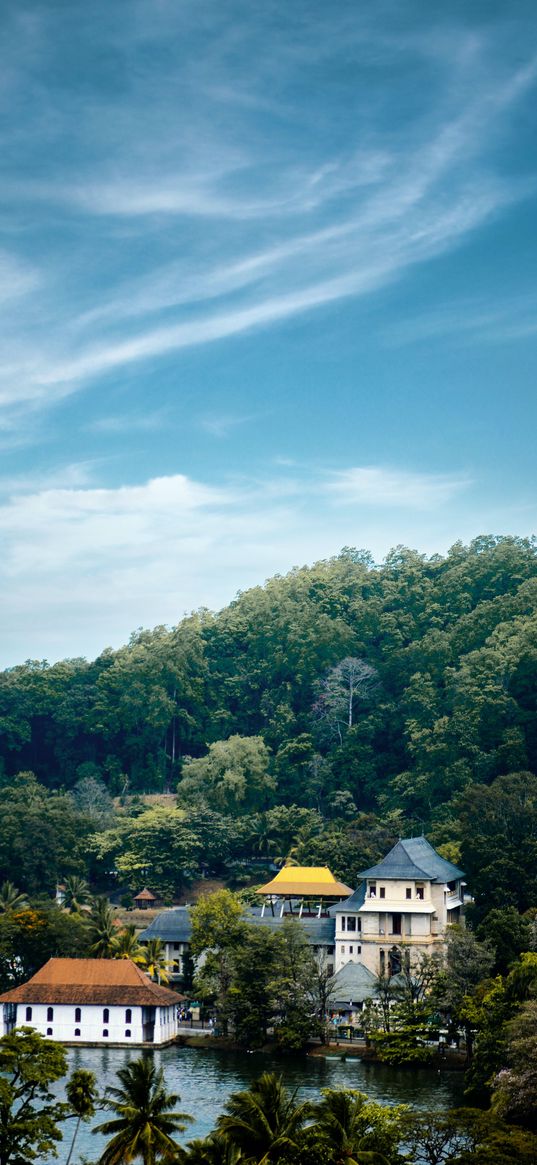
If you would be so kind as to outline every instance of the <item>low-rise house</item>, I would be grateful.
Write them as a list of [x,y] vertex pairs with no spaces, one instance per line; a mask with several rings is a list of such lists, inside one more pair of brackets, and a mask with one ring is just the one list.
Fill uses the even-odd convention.
[[328,1019],[337,1026],[350,1026],[355,1027],[360,1025],[362,1012],[366,1001],[373,998],[375,994],[376,976],[360,962],[347,962],[335,975],[331,988],[328,1003]]
[[165,956],[167,964],[167,973],[170,981],[181,983],[188,977],[188,965],[192,927],[190,919],[189,908],[184,906],[163,910],[138,937],[140,943],[145,944],[154,939],[160,939],[164,946]]
[[52,958],[27,982],[0,995],[0,1002],[3,1006],[3,1035],[23,1025],[32,1027],[42,1035],[67,1044],[86,1044],[163,1045],[171,1042],[177,1034],[177,1008],[184,996],[156,984],[130,960]]

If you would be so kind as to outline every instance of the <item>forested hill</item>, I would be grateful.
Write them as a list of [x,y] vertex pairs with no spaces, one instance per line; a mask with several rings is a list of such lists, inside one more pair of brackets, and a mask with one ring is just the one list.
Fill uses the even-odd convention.
[[[51,665],[31,661],[1,673],[1,758],[6,777],[29,768],[48,786],[69,788],[86,775],[100,776],[115,794],[128,782],[130,791],[174,788],[182,775],[192,794],[196,787],[196,763],[185,765],[183,757],[202,757],[211,743],[234,737],[261,737],[262,741],[231,741],[228,749],[250,748],[251,763],[261,767],[259,780],[249,787],[228,781],[230,802],[239,812],[285,801],[330,811],[331,804],[367,811],[400,807],[409,818],[428,824],[438,808],[470,782],[490,783],[498,774],[525,769],[537,771],[537,547],[533,539],[481,537],[467,547],[457,543],[445,557],[426,558],[402,547],[391,552],[380,568],[363,552],[346,549],[336,558],[299,569],[242,594],[219,614],[197,612],[172,629],[139,630],[124,649],[104,651],[93,663],[79,658]],[[217,795],[225,801],[224,784]]]

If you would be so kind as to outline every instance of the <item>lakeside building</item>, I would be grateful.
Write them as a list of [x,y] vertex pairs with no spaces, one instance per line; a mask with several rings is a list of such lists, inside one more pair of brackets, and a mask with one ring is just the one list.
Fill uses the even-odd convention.
[[[351,894],[351,888],[338,881],[327,867],[283,867],[271,881],[256,892],[265,899],[260,906],[250,906],[245,909],[245,921],[254,925],[264,925],[277,932],[286,918],[291,916],[299,920],[310,943],[316,952],[325,958],[329,974],[334,971],[334,922],[329,913],[334,904]],[[142,945],[157,937],[163,943],[170,981],[179,984],[187,977],[191,934],[189,907],[184,906],[163,910],[138,937]]]
[[161,1046],[171,1042],[177,1034],[177,1005],[184,997],[156,984],[129,959],[51,958],[29,981],[0,995],[0,1002],[3,1006],[3,1035],[18,1027],[28,1026],[61,1043],[138,1046],[147,1044]]
[[335,907],[335,968],[337,973],[347,962],[360,962],[375,975],[396,975],[401,971],[402,945],[412,958],[420,953],[429,954],[442,951],[445,947],[447,927],[463,919],[463,871],[440,856],[424,837],[399,840],[382,861],[360,873],[361,882],[357,890],[346,900]]
[[[366,969],[366,977],[356,976],[356,987],[369,983],[368,975],[397,975],[401,970],[403,948],[412,957],[444,950],[448,926],[463,921],[464,886],[462,870],[440,856],[424,837],[399,840],[381,862],[361,872],[358,888],[354,890],[338,881],[327,867],[283,867],[272,880],[258,890],[262,904],[245,908],[245,921],[254,925],[264,925],[276,933],[290,916],[299,921],[313,950],[324,959],[327,972],[338,974],[349,964]],[[138,937],[142,943],[158,937],[163,941],[167,960],[171,966],[170,978],[179,984],[184,980],[189,954],[191,927],[188,906],[163,911]],[[355,999],[349,995],[347,1003],[364,1003],[358,994]]]

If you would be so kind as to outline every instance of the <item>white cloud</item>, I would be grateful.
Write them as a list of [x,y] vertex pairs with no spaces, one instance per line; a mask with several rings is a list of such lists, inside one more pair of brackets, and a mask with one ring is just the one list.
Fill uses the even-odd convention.
[[444,549],[460,532],[449,507],[463,483],[454,475],[443,478],[376,467],[354,468],[341,475],[309,474],[287,465],[266,480],[243,479],[216,485],[197,482],[181,474],[157,478],[142,484],[109,489],[74,484],[69,488],[40,484],[33,492],[13,486],[12,496],[0,506],[0,532],[4,546],[0,569],[3,593],[2,616],[3,665],[12,664],[29,655],[52,658],[64,655],[95,654],[109,641],[118,646],[135,626],[177,622],[184,612],[202,605],[217,608],[231,600],[237,590],[263,582],[270,574],[335,553],[345,544],[366,545],[379,560],[393,544],[405,541],[429,550]]

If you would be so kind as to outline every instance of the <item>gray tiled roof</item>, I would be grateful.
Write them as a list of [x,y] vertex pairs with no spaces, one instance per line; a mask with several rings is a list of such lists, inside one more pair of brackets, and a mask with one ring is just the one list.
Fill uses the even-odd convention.
[[191,937],[192,929],[188,907],[183,906],[162,911],[138,937],[143,942],[158,938],[165,942],[189,942]]
[[400,840],[380,863],[360,873],[361,878],[377,878],[398,880],[417,879],[425,881],[444,882],[455,880],[464,876],[462,871],[451,863],[442,858],[424,837]]
[[[190,942],[192,930],[188,906],[162,911],[139,936],[139,940],[143,942],[158,938],[165,942]],[[322,945],[333,945],[335,938],[335,920],[330,917],[304,917],[299,920],[310,943]],[[274,917],[266,907],[263,918],[261,914],[261,907],[246,907],[244,918],[246,922],[257,925],[263,925],[276,932],[282,927],[285,918],[290,916],[287,910],[283,918],[279,918],[279,910]],[[298,910],[294,917],[298,919]]]
[[363,904],[365,900],[365,896],[366,888],[365,883],[362,882],[350,897],[332,908],[332,914],[357,912]]
[[345,1005],[362,1002],[374,995],[374,987],[377,977],[360,962],[347,962],[337,973],[334,978],[334,983],[330,993],[329,1002],[331,1006]]
[[[297,914],[293,915],[301,925],[308,940],[313,945],[333,945],[335,941],[335,920],[330,917],[315,918],[310,916],[299,919]],[[256,925],[263,925],[275,932],[282,929],[285,919],[291,917],[288,911],[281,918],[278,911],[274,916],[266,908],[263,916],[261,916],[261,907],[249,907],[245,913],[245,922]]]

